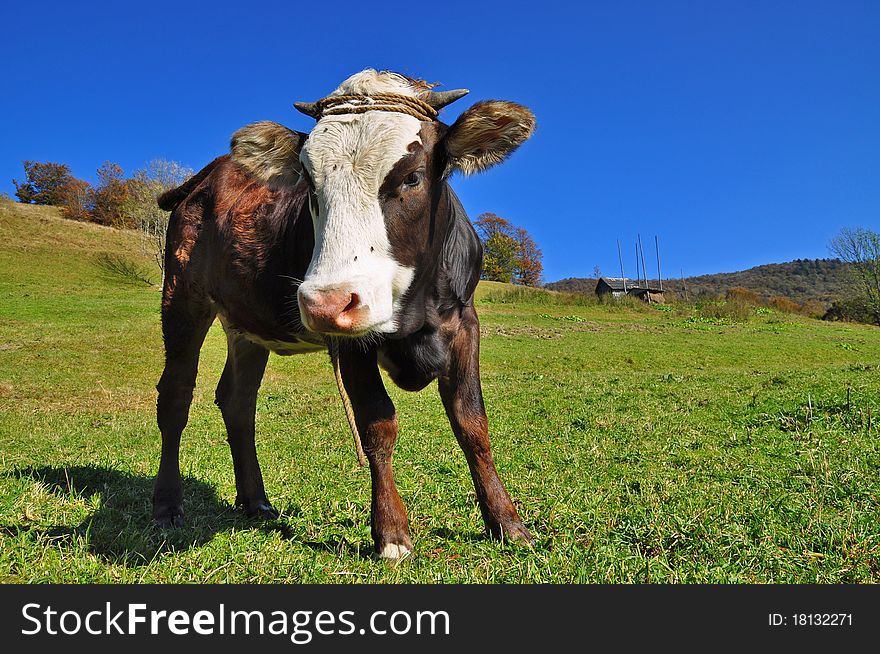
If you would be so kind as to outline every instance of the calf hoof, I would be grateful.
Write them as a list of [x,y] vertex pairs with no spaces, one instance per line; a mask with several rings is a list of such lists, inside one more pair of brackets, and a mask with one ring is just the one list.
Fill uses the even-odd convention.
[[184,523],[184,514],[181,505],[177,503],[156,505],[155,504],[153,512],[153,521],[155,525],[161,528],[174,528],[181,527]]
[[534,541],[533,537],[525,526],[519,520],[513,520],[503,524],[495,525],[489,527],[490,534],[495,538],[502,541],[514,542],[525,545],[532,545]]
[[248,500],[236,499],[236,505],[241,507],[245,510],[246,514],[249,518],[253,518],[261,520],[270,520],[278,518],[279,514],[272,506],[266,498]]
[[378,558],[391,562],[397,562],[401,561],[410,555],[412,551],[412,544],[387,543],[380,547],[377,545],[376,551]]
[[375,548],[375,553],[378,558],[393,562],[398,562],[409,556],[414,548],[406,526],[396,525],[387,527],[384,531],[373,530],[373,537]]

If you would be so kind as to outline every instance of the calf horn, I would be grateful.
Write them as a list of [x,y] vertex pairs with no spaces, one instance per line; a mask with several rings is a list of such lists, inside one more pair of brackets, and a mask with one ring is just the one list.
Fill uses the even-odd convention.
[[320,118],[320,111],[318,108],[317,103],[313,102],[312,103],[302,102],[295,102],[294,106],[297,110],[306,115],[316,119]]
[[469,89],[457,89],[455,90],[443,91],[439,92],[431,91],[420,99],[424,101],[437,111],[457,100],[463,97],[469,93]]

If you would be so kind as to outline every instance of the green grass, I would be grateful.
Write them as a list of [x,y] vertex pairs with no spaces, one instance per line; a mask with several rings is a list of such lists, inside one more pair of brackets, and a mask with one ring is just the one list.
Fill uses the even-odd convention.
[[150,526],[150,495],[159,453],[154,387],[162,368],[158,289],[96,264],[104,253],[148,265],[131,234],[60,220],[52,210],[0,204],[0,579],[6,582],[542,582],[838,583],[878,581],[880,571],[880,446],[876,427],[880,392],[880,329],[762,312],[741,321],[703,315],[688,307],[659,310],[642,306],[565,303],[491,284],[480,286],[478,303],[482,322],[482,375],[497,466],[537,542],[532,550],[486,539],[465,462],[455,443],[434,387],[413,395],[389,387],[400,416],[400,439],[395,458],[398,486],[409,511],[416,551],[398,566],[370,558],[369,473],[358,468],[328,359],[323,353],[271,359],[258,404],[258,447],[268,493],[282,516],[272,522],[251,522],[233,509],[234,479],[221,418],[211,399],[225,357],[225,343],[218,324],[208,334],[182,455],[188,524],[180,530],[157,531]]

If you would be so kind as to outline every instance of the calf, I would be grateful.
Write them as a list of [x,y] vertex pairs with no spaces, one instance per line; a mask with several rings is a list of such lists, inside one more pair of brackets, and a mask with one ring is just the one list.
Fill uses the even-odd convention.
[[153,499],[153,517],[162,526],[178,525],[183,518],[179,452],[180,437],[188,419],[201,345],[214,318],[218,316],[227,336],[228,354],[215,396],[226,426],[236,480],[237,502],[251,517],[276,515],[266,496],[256,452],[254,428],[256,397],[270,351],[286,355],[335,347],[342,385],[347,391],[372,478],[371,531],[378,556],[395,560],[413,549],[405,510],[395,485],[391,459],[397,437],[396,411],[383,385],[379,365],[400,388],[416,392],[435,380],[453,431],[467,459],[485,525],[493,536],[527,542],[531,539],[497,473],[491,453],[479,374],[479,323],[473,300],[482,262],[482,246],[447,178],[456,170],[471,174],[500,162],[533,133],[534,117],[526,108],[510,102],[488,101],[474,104],[449,127],[436,119],[440,109],[468,91],[435,92],[422,82],[393,73],[365,70],[349,78],[318,103],[295,105],[318,121],[308,135],[266,121],[244,127],[233,136],[230,155],[219,157],[183,185],[159,197],[160,207],[172,211],[168,229],[162,307],[165,367],[158,385],[157,415],[163,446]]

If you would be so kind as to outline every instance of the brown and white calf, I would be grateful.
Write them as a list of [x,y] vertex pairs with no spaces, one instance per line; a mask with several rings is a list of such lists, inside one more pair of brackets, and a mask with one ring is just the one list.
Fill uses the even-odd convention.
[[435,380],[455,435],[467,459],[486,528],[496,537],[531,541],[497,473],[491,453],[479,373],[479,321],[472,301],[481,269],[482,245],[447,180],[456,169],[470,175],[501,161],[533,133],[534,118],[527,108],[510,102],[486,101],[471,106],[450,127],[436,119],[437,111],[467,91],[434,92],[426,84],[394,73],[365,70],[349,78],[324,100],[296,107],[318,120],[309,134],[295,132],[275,123],[263,122],[244,127],[233,136],[230,155],[219,157],[183,185],[159,198],[160,206],[172,211],[167,235],[166,274],[161,303],[166,362],[158,387],[157,415],[163,449],[153,497],[153,517],[160,525],[178,525],[183,517],[179,453],[180,437],[188,419],[201,345],[214,318],[218,316],[228,337],[228,356],[215,396],[226,426],[236,479],[237,501],[250,515],[270,517],[276,515],[266,496],[256,452],[254,428],[256,398],[270,350],[283,355],[325,349],[327,336],[338,339],[340,372],[347,388],[372,477],[371,528],[377,554],[385,558],[398,559],[412,550],[405,509],[395,485],[391,459],[397,437],[396,411],[382,383],[380,365],[400,388],[416,392]]

